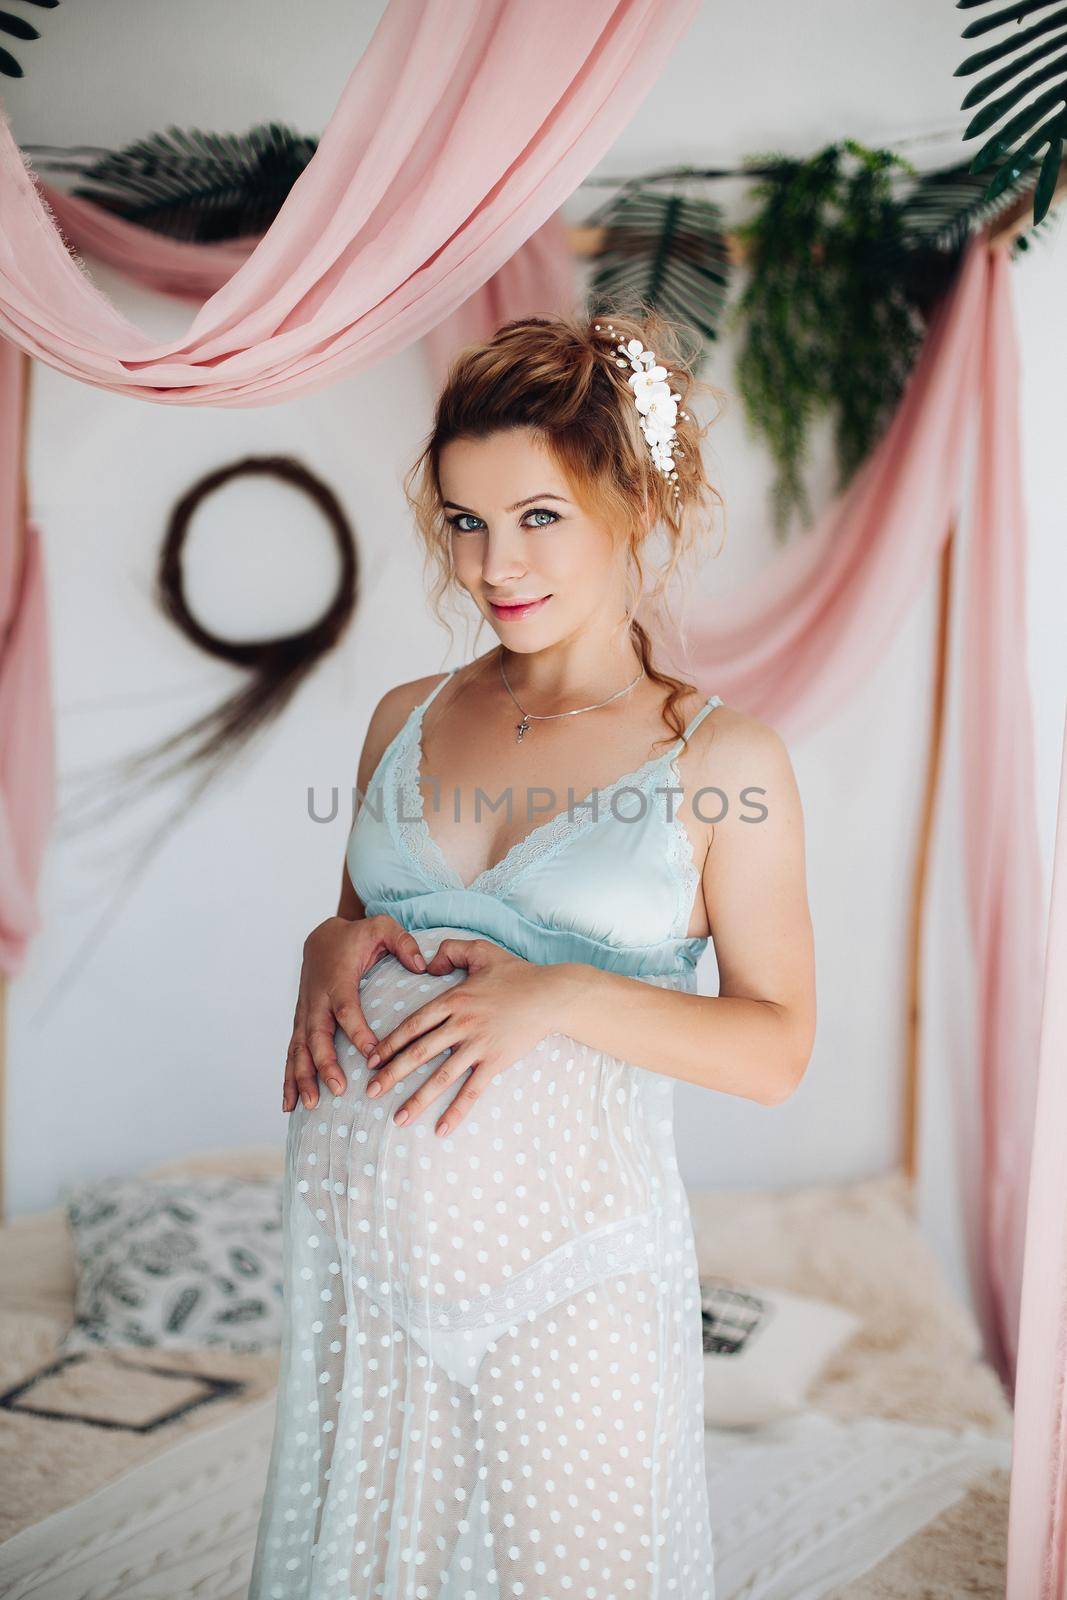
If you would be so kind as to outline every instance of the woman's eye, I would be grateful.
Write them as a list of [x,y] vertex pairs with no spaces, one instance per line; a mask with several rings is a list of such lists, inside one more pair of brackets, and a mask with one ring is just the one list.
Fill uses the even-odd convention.
[[[447,517],[448,523],[460,533],[476,532],[484,525],[479,518],[467,513],[460,513]],[[533,508],[525,514],[527,518],[532,517],[547,518],[547,521],[541,521],[526,525],[538,528],[547,527],[560,520],[559,514],[548,508]],[[464,525],[469,522],[473,522],[479,526],[474,528]]]

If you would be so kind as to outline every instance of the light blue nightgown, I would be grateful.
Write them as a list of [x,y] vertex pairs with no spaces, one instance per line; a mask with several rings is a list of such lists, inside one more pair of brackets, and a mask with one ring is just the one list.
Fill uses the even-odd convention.
[[[678,1173],[673,1126],[673,1079],[552,1031],[493,1080],[449,1137],[436,1137],[432,1127],[457,1090],[454,1084],[408,1127],[391,1120],[396,1107],[447,1057],[443,1051],[378,1099],[366,1097],[366,1060],[338,1028],[335,1041],[349,1086],[289,1115],[283,1199],[286,1315],[274,1437],[248,1600],[714,1600],[713,1548],[704,1453],[702,1332],[696,1255],[687,1197]],[[536,963],[585,962],[664,987],[695,991],[695,963],[708,940],[686,935],[699,877],[679,810],[681,741],[597,793],[597,807],[560,811],[465,887],[428,831],[419,781],[422,714],[451,673],[412,712],[382,755],[348,839],[347,870],[368,916],[386,911],[414,934],[428,959],[443,937],[485,937]],[[365,1016],[379,1037],[465,973],[417,975],[389,954],[360,983]],[[713,695],[688,724],[687,736],[720,699]]]

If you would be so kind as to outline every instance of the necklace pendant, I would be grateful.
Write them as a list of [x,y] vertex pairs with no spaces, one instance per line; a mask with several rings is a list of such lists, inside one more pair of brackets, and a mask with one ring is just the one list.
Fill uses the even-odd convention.
[[521,722],[516,725],[517,729],[517,737],[516,742],[521,742],[529,726],[529,718],[524,714]]

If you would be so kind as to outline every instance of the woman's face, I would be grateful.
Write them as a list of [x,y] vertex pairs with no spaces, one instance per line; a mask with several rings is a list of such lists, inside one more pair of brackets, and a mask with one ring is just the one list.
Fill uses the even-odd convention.
[[439,463],[440,481],[456,577],[507,649],[522,652],[540,650],[600,620],[612,626],[626,609],[625,566],[608,528],[583,511],[549,452],[528,429],[507,429],[481,439],[456,439],[442,449]]

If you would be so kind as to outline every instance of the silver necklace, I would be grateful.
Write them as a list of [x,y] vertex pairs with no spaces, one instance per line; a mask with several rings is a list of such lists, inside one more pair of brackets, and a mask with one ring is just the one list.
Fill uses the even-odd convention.
[[540,715],[529,713],[523,708],[508,683],[504,669],[502,654],[498,659],[502,680],[506,689],[522,714],[522,719],[517,725],[517,742],[521,742],[532,720],[551,720],[561,717],[574,715],[600,708],[630,691],[646,674],[644,666],[630,683],[600,702],[595,704],[558,713]]

